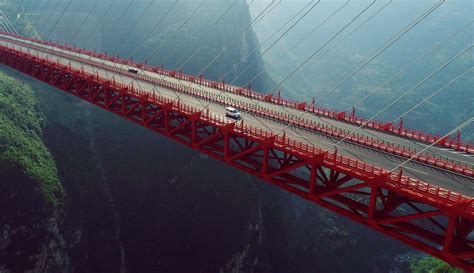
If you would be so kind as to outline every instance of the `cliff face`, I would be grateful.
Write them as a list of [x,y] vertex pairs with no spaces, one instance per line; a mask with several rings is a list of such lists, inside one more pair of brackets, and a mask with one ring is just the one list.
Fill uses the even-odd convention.
[[51,155],[41,139],[42,133],[41,125],[43,117],[40,111],[36,100],[29,86],[4,74],[0,73],[0,203],[0,272],[26,272],[30,270],[37,272],[65,272],[69,262],[65,240],[60,230],[63,213],[63,190],[57,172],[56,165]]
[[[25,214],[26,207],[47,208],[49,213],[55,212],[59,238],[63,238],[61,247],[53,247],[68,263],[54,269],[44,269],[41,264],[55,262],[54,256],[33,256],[30,268],[33,272],[172,272],[198,271],[209,272],[250,271],[267,266],[262,257],[267,254],[259,250],[263,244],[263,199],[258,190],[259,184],[251,184],[248,176],[143,129],[93,107],[38,82],[18,76],[31,84],[47,121],[42,138],[55,160],[60,179],[66,194],[66,199],[61,209],[50,209],[44,204],[32,205],[29,200],[23,205],[9,201],[9,205]],[[241,32],[249,24],[249,13],[244,1],[237,1],[227,20],[222,21],[211,33],[217,36],[206,43],[197,58],[182,68],[185,72],[194,73],[211,61],[226,43],[228,48],[205,75],[218,80],[222,72],[235,67],[244,55],[242,48],[258,50],[254,33],[250,31],[236,43],[231,43],[236,32]],[[101,9],[95,10],[86,21],[100,23],[96,29],[92,23],[80,24],[88,16],[86,10],[68,14],[55,33],[64,42],[81,46],[80,41],[87,41],[85,34],[92,30],[91,45],[86,47],[118,54],[118,44],[111,42],[110,38],[124,33],[126,24],[111,30],[110,25],[124,9],[123,3],[118,3],[105,20],[100,20]],[[140,43],[151,29],[152,24],[141,24],[134,36],[129,38],[122,54],[130,54],[135,47],[141,48],[133,56],[138,60],[160,44],[163,38],[171,37],[176,26],[195,6],[195,2],[184,2],[179,11],[142,47]],[[176,44],[183,45],[169,61],[174,63],[200,40],[196,38],[199,22],[216,20],[222,6],[221,0],[214,5],[204,6],[202,13],[190,27],[163,47],[168,51]],[[42,234],[33,227],[48,228],[47,224],[30,214],[26,218],[31,221],[26,227],[29,233]],[[146,6],[142,1],[138,3],[122,22],[129,22]],[[149,14],[159,14],[170,1],[154,1],[160,3]],[[48,20],[44,18],[32,18],[33,22],[55,23],[55,14]],[[44,37],[49,32],[48,25],[35,29]],[[18,260],[9,257],[0,264],[19,264]],[[247,72],[255,73],[256,69],[263,69],[261,60]],[[19,189],[7,188],[5,195],[15,194]],[[78,25],[82,26],[76,39],[71,39]],[[90,10],[92,2],[84,1]],[[25,247],[20,244],[12,244],[21,249]],[[43,239],[54,242],[51,236]],[[226,6],[234,1],[227,1]]]
[[[43,84],[15,74],[31,85],[46,122],[42,131],[34,136],[52,154],[65,197],[55,207],[25,174],[25,166],[8,168],[0,174],[0,202],[6,202],[0,209],[8,223],[0,226],[6,235],[0,241],[0,272],[73,272],[84,273],[107,272],[283,272],[379,272],[377,268],[385,268],[403,248],[393,243],[380,254],[379,248],[388,244],[389,240],[338,218],[332,214],[207,157]],[[133,58],[141,61],[161,44],[163,51],[152,63],[159,64],[178,46],[175,54],[165,64],[170,67],[199,42],[199,31],[206,31],[201,22],[212,23],[232,1],[212,1],[192,23],[175,35],[180,23],[196,6],[196,1],[182,1],[177,12],[145,42],[141,44],[154,25],[148,20],[162,16],[173,1],[155,1],[158,6],[152,6],[142,22],[121,41],[112,39],[127,33],[136,16],[147,8],[147,2],[137,1],[133,9],[126,13],[118,25],[113,25],[127,7],[128,1],[117,1],[106,17],[100,17],[111,1],[100,1],[100,7],[89,13],[96,0],[74,1],[67,16],[60,20],[60,14],[49,14],[54,8],[54,1],[45,7],[43,18],[32,17],[33,22],[41,23],[38,31],[40,36],[124,56],[133,53]],[[245,63],[257,58],[256,65],[247,71],[251,76],[264,67],[258,56],[258,44],[252,31],[234,43],[230,43],[250,22],[246,3],[239,0],[228,18],[216,26],[199,55],[182,69],[189,73],[196,73],[211,61],[227,46],[225,53],[205,75],[218,80],[224,71],[234,68],[233,76],[241,72]],[[21,230],[37,239],[36,244],[13,240],[12,230]],[[20,263],[15,254],[23,251],[29,262]],[[254,88],[264,90],[266,86],[263,80]],[[68,1],[61,1],[57,10],[63,10]],[[246,54],[254,50],[254,55],[241,63]]]
[[[210,0],[201,5],[203,1],[179,1],[175,6],[175,1],[160,0],[154,1],[136,1],[129,7],[130,1],[119,1],[105,0],[96,6],[94,0],[85,0],[83,5],[79,2],[71,5],[68,9],[76,11],[71,15],[47,14],[48,9],[53,9],[54,5],[46,6],[45,13],[36,20],[42,24],[39,36],[56,41],[64,42],[114,55],[118,55],[155,65],[164,65],[166,69],[182,70],[187,73],[197,75],[201,72],[207,79],[233,81],[239,73],[245,71],[234,84],[243,86],[256,74],[264,69],[256,36],[250,25],[252,19],[246,1],[242,0]],[[261,77],[252,83],[252,89],[264,91],[271,80],[264,72]],[[65,2],[56,9],[61,10],[67,6]],[[209,64],[208,68],[203,70]]]

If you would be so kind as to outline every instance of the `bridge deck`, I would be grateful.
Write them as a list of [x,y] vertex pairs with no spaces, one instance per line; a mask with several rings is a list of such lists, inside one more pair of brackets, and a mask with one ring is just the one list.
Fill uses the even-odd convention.
[[[158,92],[161,96],[171,99],[178,99],[185,104],[201,109],[208,107],[209,111],[224,116],[224,105],[212,100],[205,99],[163,88],[143,79],[139,79],[134,75],[127,72],[128,66],[61,49],[15,38],[0,35],[0,44],[5,45],[55,60],[65,65],[69,65],[101,76],[119,82],[152,92]],[[140,71],[138,75],[158,80],[162,80],[173,83],[193,87],[209,97],[215,98],[217,95],[239,104],[257,105],[266,111],[272,111],[287,115],[294,118],[301,116],[311,121],[337,128],[353,131],[358,128],[351,124],[307,113],[303,111],[263,101],[256,101],[244,96],[233,93],[224,93],[220,90],[184,80],[147,71]],[[474,178],[428,164],[412,161],[404,166],[404,175],[419,179],[444,188],[461,193],[468,196],[474,196]],[[331,149],[341,138],[338,138],[273,119],[262,117],[252,112],[243,111],[243,118],[247,124],[280,134],[284,131],[286,135],[294,139],[327,149]],[[402,157],[352,142],[344,141],[339,144],[338,153],[390,170],[391,170],[407,159]],[[415,150],[425,149],[426,144],[413,140],[365,128],[358,131],[361,135]],[[430,147],[427,153],[474,168],[474,156],[465,154],[439,147]]]

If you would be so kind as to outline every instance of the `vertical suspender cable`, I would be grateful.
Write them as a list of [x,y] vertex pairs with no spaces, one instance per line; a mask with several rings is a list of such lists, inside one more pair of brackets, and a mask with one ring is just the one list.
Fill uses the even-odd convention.
[[452,34],[447,37],[430,49],[418,57],[400,70],[394,75],[375,88],[371,91],[367,93],[364,97],[359,100],[350,107],[347,108],[346,111],[350,111],[353,108],[359,105],[372,95],[405,72],[416,64],[425,57],[441,47],[443,45],[449,40],[460,32],[468,26],[472,24],[473,23],[472,19],[471,21],[460,28]]
[[[176,0],[173,4],[165,13],[162,17],[154,27],[146,36],[143,40],[142,44],[145,44],[146,42],[151,36],[158,28],[161,24],[167,17],[177,4],[180,0]],[[170,36],[173,36],[179,33],[181,29],[188,21],[204,4],[207,0],[203,0],[197,8],[192,12],[190,17],[189,17],[183,22],[177,30],[173,31],[173,34]],[[151,52],[149,56],[158,51],[165,40],[162,40],[159,45],[155,47],[155,49]],[[138,51],[139,47],[136,47],[132,52],[130,55],[132,56]],[[148,58],[145,58],[146,63]]]
[[[237,2],[237,0],[233,0],[232,4],[225,10],[225,12],[221,14],[218,18],[207,30],[204,34],[198,41],[196,44],[201,44],[195,52],[196,53],[193,53],[191,57],[192,57],[198,52],[199,52],[203,45],[201,43],[206,37],[208,33],[212,30],[217,23],[224,18],[224,17],[231,9]],[[176,68],[181,61],[194,49],[192,48],[190,48],[173,66],[173,68]],[[189,58],[184,62],[186,63],[189,59]],[[167,60],[165,59],[162,63],[163,63]]]
[[378,51],[368,60],[361,66],[351,73],[345,78],[341,81],[325,95],[318,101],[320,102],[323,100],[354,75],[367,65],[373,60],[381,54],[388,48],[396,42],[408,32],[421,22],[421,21],[432,13],[440,6],[446,1],[444,0],[439,0],[437,4],[431,8],[421,16],[418,18],[404,29],[397,34],[392,40],[384,44],[382,48],[377,49]]
[[[345,2],[338,8],[328,16],[319,24],[315,27],[308,33],[307,33],[299,40],[295,43],[282,54],[273,61],[270,65],[272,65],[281,60],[281,58],[288,54],[288,53],[299,45],[305,40],[310,37],[310,35],[316,31],[329,20],[338,13],[347,5],[349,4],[350,0],[349,0]],[[255,60],[250,64],[233,80],[231,84],[235,82],[239,78],[249,69],[250,69],[252,64],[256,62],[256,60]],[[244,86],[247,86],[256,79],[262,74],[266,72],[265,68],[264,70],[261,71],[245,84]],[[261,54],[261,58],[262,57],[267,53],[268,53],[271,48],[267,48],[263,54]]]
[[[162,46],[167,42],[171,40],[171,37],[173,37],[180,33],[182,29],[194,16],[204,5],[207,1],[208,0],[203,0],[191,13],[183,22],[173,33],[168,39],[163,39],[158,46],[156,46],[154,50],[152,50],[148,56],[144,58],[144,60],[147,64],[152,58],[153,60],[160,51]],[[149,34],[144,41],[144,43],[146,42],[153,32],[154,33],[157,29],[157,28],[168,14],[171,10],[171,8],[165,15],[155,28]]]
[[130,28],[122,36],[118,35],[115,43],[112,44],[121,45],[121,47],[115,52],[118,52],[119,55],[120,53],[127,44],[126,42],[125,44],[125,40],[132,31],[141,21],[141,20],[146,13],[151,10],[153,10],[151,8],[152,4],[153,6],[154,0],[151,0],[149,4],[137,18],[133,24],[131,24]]
[[130,4],[127,7],[122,13],[115,21],[112,25],[111,29],[108,31],[106,35],[103,39],[104,41],[110,36],[112,32],[115,28],[120,20],[124,17],[126,13],[130,8],[135,1],[136,0],[131,0]]
[[50,38],[57,26],[64,16],[66,12],[70,6],[72,2],[72,0],[69,0],[69,1],[65,8],[56,22],[45,37],[46,37],[46,40],[49,40]]
[[89,18],[93,11],[95,11],[95,9],[100,1],[101,0],[96,0],[95,3],[89,12],[84,19],[78,26],[78,27],[72,36],[72,41],[75,41],[80,29],[82,29],[83,28],[85,23]]
[[99,17],[99,18],[96,25],[95,26],[89,33],[89,36],[84,40],[84,44],[87,44],[88,40],[89,41],[93,34],[100,25],[104,19],[108,14],[109,12],[112,8],[115,2],[115,0],[111,0],[110,3],[110,4]]
[[[51,13],[51,16],[48,21],[49,24],[49,20],[53,19],[52,18],[52,17],[56,11],[61,1],[62,0],[58,0]],[[40,31],[39,30],[40,34],[43,33],[44,33],[45,29],[47,24],[44,24]]]
[[457,55],[441,66],[439,67],[429,75],[419,82],[414,86],[402,94],[388,105],[374,115],[369,119],[365,121],[359,126],[354,130],[349,133],[332,147],[332,149],[337,147],[339,143],[345,140],[351,135],[357,132],[362,128],[375,119],[387,110],[416,89],[424,83],[430,79],[440,71],[456,60],[465,53],[471,49],[474,45],[472,44],[466,48],[459,53]]
[[[184,42],[177,46],[174,46],[174,49],[169,53],[167,57],[162,60],[161,63],[165,63],[167,60],[173,56],[175,52],[185,44],[187,44]],[[149,56],[144,60],[147,62],[151,62],[156,58],[157,54],[153,53],[153,57]],[[197,35],[199,30],[198,30],[194,32],[193,32],[192,36]],[[152,55],[151,53],[150,55]]]
[[[272,0],[250,23],[247,26],[240,34],[236,35],[234,39],[233,39],[229,42],[225,44],[224,45],[222,50],[207,64],[204,68],[199,71],[198,75],[201,75],[225,52],[229,46],[245,35],[245,34],[248,30],[252,29],[252,27],[267,15],[277,6],[281,3],[281,0],[275,5],[272,7],[270,6],[272,6],[275,1],[276,0]],[[265,12],[271,7],[271,9],[265,15]],[[187,63],[183,64],[184,65]]]
[[[311,0],[301,9],[283,24],[274,32],[263,41],[261,42],[260,47],[261,47],[272,38],[292,21],[299,16],[300,12],[301,13],[312,4],[315,0]],[[242,63],[255,52],[259,48],[255,47],[244,57],[233,67],[237,67]],[[226,76],[230,73],[236,69],[232,68],[223,74],[222,78],[226,78]]]

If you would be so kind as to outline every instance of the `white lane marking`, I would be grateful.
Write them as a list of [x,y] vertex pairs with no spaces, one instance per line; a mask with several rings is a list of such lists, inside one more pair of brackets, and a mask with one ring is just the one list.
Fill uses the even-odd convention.
[[[455,154],[464,156],[472,159],[473,155],[468,155],[462,152],[456,151],[452,149],[448,148],[439,148],[444,151],[448,151]],[[469,165],[471,165],[471,163],[462,161],[457,159],[454,159],[444,156],[443,157]],[[333,124],[328,122],[324,119],[323,120],[321,116],[317,118],[326,123]],[[413,143],[422,146],[428,146],[425,144],[423,144],[415,142]],[[324,142],[330,145],[334,145],[334,143],[330,143],[325,141]],[[16,48],[20,46],[16,45],[12,45]],[[61,58],[60,56],[58,60],[63,60],[62,56]],[[39,51],[42,55],[44,54],[47,55],[43,52]],[[43,47],[47,49],[49,48],[47,47]],[[73,54],[74,57],[77,54]],[[4,43],[4,41],[1,42]],[[53,49],[52,46],[51,49]],[[347,150],[346,147],[345,150]],[[23,48],[25,47],[20,47]],[[38,53],[38,50],[36,50],[37,51]],[[102,72],[104,71],[99,71]]]
[[405,169],[406,169],[417,172],[421,173],[425,175],[428,175],[428,173],[422,171],[412,168],[404,166],[402,167]]

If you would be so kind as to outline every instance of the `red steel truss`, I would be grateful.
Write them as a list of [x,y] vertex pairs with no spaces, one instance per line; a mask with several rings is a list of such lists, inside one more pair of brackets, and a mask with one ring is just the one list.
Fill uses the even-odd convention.
[[[195,97],[218,103],[227,106],[231,106],[255,114],[290,124],[294,126],[315,131],[322,134],[351,142],[387,153],[406,158],[412,158],[416,161],[443,169],[469,176],[474,177],[474,170],[472,167],[448,160],[443,158],[439,158],[426,154],[418,154],[417,150],[397,145],[358,133],[355,134],[348,130],[332,128],[328,125],[302,118],[295,115],[290,115],[262,107],[256,107],[251,103],[245,103],[232,100],[225,96],[219,96],[216,94],[211,94],[195,88],[181,84],[174,84],[164,80],[142,74],[131,74],[126,69],[107,64],[101,63],[71,55],[34,45],[29,44],[28,47],[72,60],[75,60],[80,63],[85,63],[96,67],[143,81]],[[171,77],[178,77],[179,75],[165,70],[161,70],[157,73]],[[11,39],[9,42],[17,45],[24,46],[25,44]],[[200,84],[207,85],[204,79],[197,79]],[[196,78],[192,79],[187,76],[182,80],[195,81]],[[62,46],[55,45],[54,47],[58,49],[65,50]],[[98,59],[109,59],[101,55]],[[212,87],[218,87],[217,83],[212,85]],[[36,43],[39,41],[26,39]],[[291,103],[285,106],[292,107]],[[221,84],[221,89],[226,87]],[[252,99],[259,99],[257,96]],[[83,52],[77,49],[75,51]]]
[[474,206],[473,198],[469,197],[404,176],[401,172],[392,173],[377,167],[306,144],[238,122],[232,123],[223,118],[159,96],[153,93],[127,86],[11,48],[0,46],[0,62],[23,73],[167,137],[281,188],[362,224],[466,270],[474,270]]
[[3,35],[9,36],[41,44],[50,46],[111,61],[136,67],[145,70],[180,79],[197,83],[227,92],[234,93],[251,98],[255,100],[266,101],[276,104],[310,112],[316,115],[322,116],[353,124],[358,126],[364,124],[365,127],[408,138],[429,143],[437,142],[437,144],[445,147],[470,154],[474,154],[474,146],[468,143],[462,142],[459,131],[456,139],[444,138],[412,129],[404,127],[402,119],[398,126],[392,123],[374,120],[368,121],[367,119],[357,116],[355,109],[349,114],[315,106],[314,103],[301,102],[295,101],[270,94],[267,95],[251,90],[250,87],[244,88],[229,85],[222,82],[217,82],[186,74],[179,71],[173,71],[134,62],[131,60],[121,59],[121,58],[98,53],[65,45],[59,45],[51,42],[28,38],[4,32],[0,32]]

